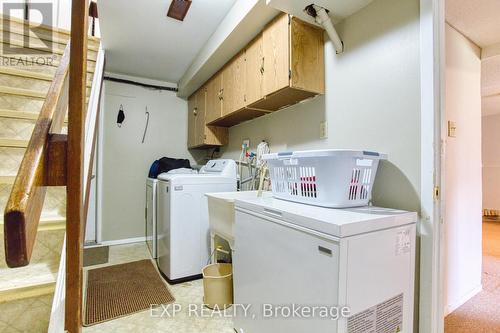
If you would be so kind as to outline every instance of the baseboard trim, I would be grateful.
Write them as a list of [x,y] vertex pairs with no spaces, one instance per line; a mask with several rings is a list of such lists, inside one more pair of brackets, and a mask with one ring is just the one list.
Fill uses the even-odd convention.
[[93,244],[89,246],[86,246],[86,248],[98,247],[103,246],[107,246],[122,245],[136,243],[142,242],[146,242],[146,237],[144,236],[140,237],[132,238],[115,240],[103,241],[97,244]]
[[456,310],[461,306],[464,304],[483,290],[482,285],[481,283],[480,285],[474,288],[462,297],[458,301],[451,304],[448,304],[445,308],[445,312],[444,310],[445,316],[446,316]]

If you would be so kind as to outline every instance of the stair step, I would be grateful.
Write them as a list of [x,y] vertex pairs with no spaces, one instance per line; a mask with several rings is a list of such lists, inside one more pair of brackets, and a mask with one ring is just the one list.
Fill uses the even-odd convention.
[[19,111],[26,112],[34,112],[39,113],[44,103],[44,99],[17,95],[5,94],[0,93],[0,109],[6,109]]
[[46,295],[10,301],[11,302],[0,303],[0,332],[11,333],[17,332],[42,333],[48,332],[49,320],[51,314],[52,302],[54,295],[51,293]]
[[27,89],[46,93],[49,90],[51,83],[50,81],[36,79],[32,78],[16,76],[5,74],[0,73],[0,86],[7,86],[11,88]]
[[[60,56],[55,56],[47,59],[43,57],[41,60],[37,60],[38,58],[27,55],[18,55],[0,54],[0,68],[18,69],[36,73],[39,73],[49,75],[53,77],[60,62]],[[87,64],[87,75],[90,76],[94,73],[95,69],[95,62],[88,59]]]
[[16,177],[14,176],[0,176],[0,184],[9,184],[9,185],[13,184],[14,181]]
[[[19,167],[24,155],[26,150],[22,148],[0,147],[0,175],[5,176],[16,176],[18,172]],[[0,197],[3,195],[9,195],[6,193],[0,192]],[[4,208],[4,205],[0,205],[0,210]],[[0,213],[0,219],[2,216]],[[10,190],[9,188],[5,191]]]
[[[51,31],[58,34],[62,39],[65,35],[68,39],[70,35],[70,31],[68,30],[56,27],[41,25],[38,23],[31,22],[18,18],[10,16],[4,14],[0,14],[0,22],[3,22],[5,20],[10,21],[10,25],[18,26],[18,27],[22,28],[26,25],[30,26],[38,31],[41,30]],[[89,43],[100,43],[100,38],[93,36],[88,36]]]
[[31,136],[36,123],[36,121],[23,119],[4,118],[0,118],[0,139],[30,140]]
[[[16,47],[16,49],[19,49],[18,54],[21,55],[25,55],[37,57],[45,57],[49,56],[53,54],[61,56],[64,52],[64,48],[52,47],[48,52],[47,47],[43,42],[33,42],[26,45],[23,40],[18,40],[13,38],[5,39],[0,37],[0,43],[1,43]],[[89,50],[87,56],[89,60],[95,62],[97,57],[97,51]],[[33,54],[33,50],[34,51],[40,54]],[[24,48],[27,51],[23,51]]]
[[[0,118],[6,118],[19,119],[30,120],[34,121],[38,119],[39,113],[40,112],[35,112],[21,111],[5,109],[0,109]],[[65,118],[65,123],[67,123],[67,118]]]
[[0,139],[0,147],[17,148],[25,148],[28,146],[29,140],[25,140],[5,139]]
[[39,73],[20,69],[5,67],[0,67],[0,74],[4,74],[9,75],[35,79],[49,81],[51,82],[53,80],[54,76],[49,74],[43,73]]
[[16,288],[5,290],[0,290],[0,310],[2,303],[10,302],[24,299],[46,295],[49,295],[54,293],[56,283],[54,280],[53,282],[41,283],[34,285]]
[[36,120],[40,114],[37,112],[20,111],[14,110],[4,109],[0,109],[0,117],[6,118],[21,119]]
[[[56,281],[59,266],[60,256],[65,235],[65,228],[61,229],[47,229],[38,231],[31,259],[30,264],[24,267],[14,268],[10,268],[6,265],[4,252],[0,252],[0,300],[8,299],[10,301],[17,299],[42,295],[53,292],[54,285]],[[3,227],[0,233],[0,244],[3,249],[4,246]]]
[[[66,228],[66,221],[65,217],[61,216],[42,216],[39,222],[38,231],[44,231],[65,230]],[[0,221],[0,226],[3,230],[3,216],[2,214]],[[0,231],[1,235],[2,231]]]
[[0,86],[0,93],[12,95],[30,97],[42,99],[46,99],[45,98],[47,94],[46,92],[28,89],[18,88],[14,88],[7,86]]
[[[22,39],[27,36],[32,40],[36,40],[42,43],[45,41],[53,44],[57,44],[62,45],[63,50],[66,45],[69,38],[68,36],[61,38],[60,34],[55,33],[38,29],[36,33],[30,29],[24,29],[21,27],[16,26],[12,26],[4,27],[3,24],[0,24],[0,31],[10,33],[10,36],[15,36],[16,39]],[[90,50],[97,51],[99,48],[99,43],[95,42],[88,42],[88,49]]]
[[[66,204],[66,187],[48,187],[44,202],[42,213],[40,219],[41,220],[47,221],[47,219],[54,217],[65,216]],[[12,184],[0,184],[0,205],[2,212],[6,205],[12,189]],[[4,176],[13,176],[12,174],[8,175],[3,173]]]
[[[34,90],[47,91],[51,85],[54,75],[48,73],[38,72],[21,69],[5,67],[0,67],[0,86],[6,85],[10,87],[27,88]],[[93,74],[87,76],[87,87],[91,87],[92,84]]]

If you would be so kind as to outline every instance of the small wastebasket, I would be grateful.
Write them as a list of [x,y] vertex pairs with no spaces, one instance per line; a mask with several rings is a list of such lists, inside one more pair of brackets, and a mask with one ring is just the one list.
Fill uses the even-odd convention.
[[232,266],[231,264],[223,263],[218,263],[209,265],[203,268],[204,303],[208,308],[212,309],[216,308],[223,309],[230,307],[233,302],[233,289]]

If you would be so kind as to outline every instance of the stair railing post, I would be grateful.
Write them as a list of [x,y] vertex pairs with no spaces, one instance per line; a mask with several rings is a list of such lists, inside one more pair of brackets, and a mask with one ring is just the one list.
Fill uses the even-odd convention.
[[72,0],[70,52],[69,83],[68,128],[67,161],[67,207],[66,248],[66,287],[65,310],[65,329],[70,333],[81,332],[82,322],[83,276],[82,261],[84,236],[83,203],[83,177],[85,112],[87,49],[88,0]]

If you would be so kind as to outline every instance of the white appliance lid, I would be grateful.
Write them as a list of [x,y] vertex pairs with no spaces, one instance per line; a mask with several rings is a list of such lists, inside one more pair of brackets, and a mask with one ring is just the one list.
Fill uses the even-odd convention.
[[159,181],[166,181],[178,184],[219,184],[236,183],[236,179],[232,177],[226,177],[215,174],[169,174],[163,173],[158,176]]
[[254,199],[236,199],[235,206],[237,210],[244,211],[249,211],[280,220],[329,235],[340,238],[409,224],[416,223],[418,218],[417,213],[387,208],[373,207],[367,207],[337,209],[321,207],[286,201],[274,198],[258,198]]

